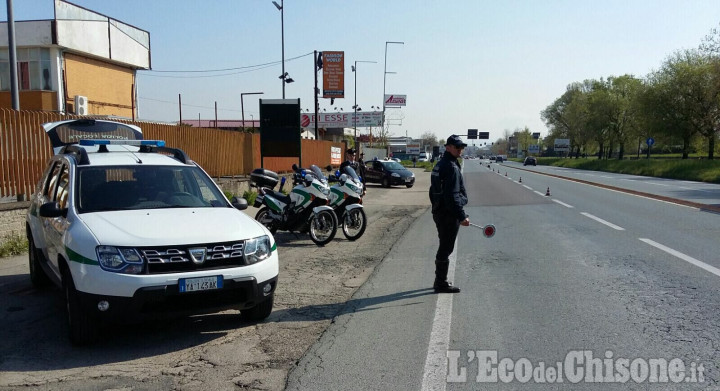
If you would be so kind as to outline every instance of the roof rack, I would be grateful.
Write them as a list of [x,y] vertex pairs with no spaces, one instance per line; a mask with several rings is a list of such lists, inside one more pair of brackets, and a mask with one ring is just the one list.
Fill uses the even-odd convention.
[[84,148],[78,145],[72,144],[74,145],[69,145],[65,146],[60,150],[60,154],[67,154],[73,156],[79,165],[86,165],[90,163],[87,152]]
[[154,153],[158,152],[170,154],[172,155],[172,157],[184,164],[189,164],[190,160],[188,156],[181,149],[161,146],[141,145],[139,152],[142,153]]

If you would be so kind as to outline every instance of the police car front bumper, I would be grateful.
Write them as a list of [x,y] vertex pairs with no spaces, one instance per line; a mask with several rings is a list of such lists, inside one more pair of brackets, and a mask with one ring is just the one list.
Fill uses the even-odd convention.
[[241,310],[251,308],[272,297],[277,285],[277,276],[258,283],[254,277],[246,277],[224,280],[222,288],[196,292],[180,292],[178,284],[145,287],[138,289],[132,297],[124,297],[92,294],[77,291],[83,310],[102,321],[121,320],[129,318],[147,318],[170,313],[187,314],[195,314],[208,313],[230,308]]

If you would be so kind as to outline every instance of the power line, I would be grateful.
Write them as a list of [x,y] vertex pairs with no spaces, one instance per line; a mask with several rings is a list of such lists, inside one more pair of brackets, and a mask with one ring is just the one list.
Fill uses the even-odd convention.
[[[219,77],[238,74],[251,72],[271,67],[281,63],[281,61],[276,61],[274,62],[241,67],[211,70],[186,70],[182,71],[176,70],[138,70],[144,72],[167,73],[201,73],[224,72],[234,70],[240,70],[242,71],[214,75],[194,76],[166,76],[147,74],[142,74],[145,76],[171,78],[196,78]],[[309,52],[286,60],[286,62],[296,60],[313,54],[313,52]]]

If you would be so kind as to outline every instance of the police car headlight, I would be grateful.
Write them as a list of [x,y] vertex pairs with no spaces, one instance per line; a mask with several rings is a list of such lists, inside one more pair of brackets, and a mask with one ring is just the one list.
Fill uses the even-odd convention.
[[392,173],[391,176],[396,177],[398,177],[399,179],[400,175],[401,174],[396,173]]
[[246,262],[246,264],[253,264],[261,261],[268,258],[271,253],[271,249],[270,240],[267,235],[255,238],[246,240],[244,246],[243,251]]
[[97,259],[102,269],[111,272],[130,274],[140,274],[143,270],[143,263],[142,259],[136,250],[132,248],[119,248],[112,246],[98,246],[96,249]]

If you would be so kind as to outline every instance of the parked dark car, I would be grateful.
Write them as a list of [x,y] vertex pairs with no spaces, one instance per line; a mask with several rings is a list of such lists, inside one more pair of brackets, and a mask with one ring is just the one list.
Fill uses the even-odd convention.
[[496,156],[495,158],[495,162],[498,163],[500,163],[504,161],[504,160],[503,156]]
[[525,158],[524,162],[524,166],[531,164],[534,166],[538,165],[537,164],[537,160],[536,158],[532,156],[529,156]]
[[414,185],[415,179],[414,174],[399,163],[391,160],[374,160],[365,162],[366,168],[365,179],[367,183],[380,183],[384,187],[389,187],[393,185],[404,185],[408,188],[410,188]]

